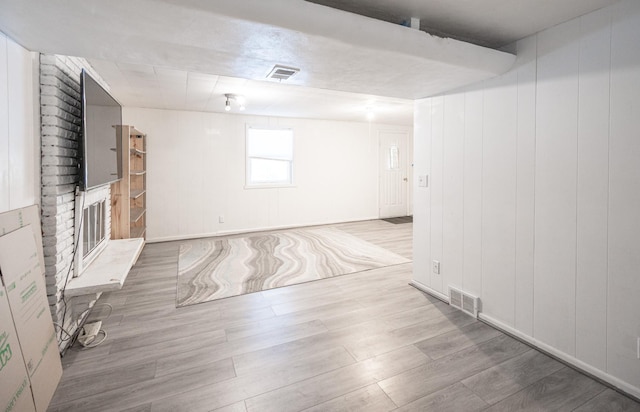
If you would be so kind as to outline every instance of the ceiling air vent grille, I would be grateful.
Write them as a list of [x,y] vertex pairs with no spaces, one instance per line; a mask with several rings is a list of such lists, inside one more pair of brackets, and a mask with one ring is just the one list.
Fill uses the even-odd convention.
[[299,72],[299,69],[295,68],[276,65],[270,72],[267,76],[268,79],[276,80],[280,81],[287,80],[294,75]]
[[479,309],[479,299],[474,296],[457,289],[449,285],[449,291],[450,305],[457,308],[470,315],[477,318],[477,314]]

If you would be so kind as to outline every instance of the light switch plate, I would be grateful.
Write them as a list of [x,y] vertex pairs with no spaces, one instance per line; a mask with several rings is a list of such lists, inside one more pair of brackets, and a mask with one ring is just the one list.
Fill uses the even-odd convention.
[[422,175],[418,176],[418,186],[421,187],[428,187],[428,175]]

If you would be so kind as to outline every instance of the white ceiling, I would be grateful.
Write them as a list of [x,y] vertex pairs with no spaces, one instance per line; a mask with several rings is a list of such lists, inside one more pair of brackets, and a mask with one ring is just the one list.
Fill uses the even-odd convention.
[[[300,0],[122,0],[106,2],[98,0],[0,0],[0,30],[29,50],[86,57],[111,87],[112,92],[124,105],[183,110],[224,111],[224,93],[244,94],[247,99],[246,114],[363,120],[368,106],[375,114],[375,122],[411,124],[413,99],[435,94],[494,76],[508,70],[514,60],[514,55],[456,40],[439,38],[417,30]],[[366,15],[392,21],[391,15],[422,18],[422,24],[453,36],[491,45],[506,44],[545,28],[609,4],[615,0],[393,0],[326,0]],[[300,72],[284,84],[266,82],[265,77],[275,63],[300,68]],[[378,10],[372,14],[367,7]]]
[[407,99],[383,97],[358,93],[343,92],[262,81],[197,73],[149,66],[92,59],[90,64],[110,83],[113,94],[117,96],[118,100],[129,106],[207,112],[224,112],[226,94],[242,95],[246,100],[246,109],[240,113],[238,102],[231,101],[231,113],[353,121],[366,121],[368,113],[372,113],[374,122],[402,125],[411,125],[413,121],[413,101]]
[[419,18],[421,30],[442,36],[454,38],[493,48],[499,48],[538,32],[571,19],[612,4],[618,0],[430,0],[308,0],[308,1],[398,24],[408,20],[412,17]]

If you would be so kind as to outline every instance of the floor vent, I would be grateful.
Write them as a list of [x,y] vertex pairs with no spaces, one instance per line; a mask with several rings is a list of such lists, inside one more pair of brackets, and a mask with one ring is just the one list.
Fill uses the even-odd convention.
[[266,77],[269,79],[276,80],[280,81],[287,80],[294,75],[299,72],[299,69],[295,68],[276,65]]
[[476,297],[451,286],[449,286],[449,295],[450,305],[461,310],[466,313],[476,318],[479,310],[479,299]]

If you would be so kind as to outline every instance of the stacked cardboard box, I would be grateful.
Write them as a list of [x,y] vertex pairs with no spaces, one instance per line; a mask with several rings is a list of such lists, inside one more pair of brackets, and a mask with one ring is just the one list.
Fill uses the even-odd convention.
[[47,300],[39,220],[38,207],[33,207],[0,214],[0,256],[0,278],[2,285],[0,289],[0,376],[0,410],[11,411],[46,411],[62,375],[62,369],[55,332]]

